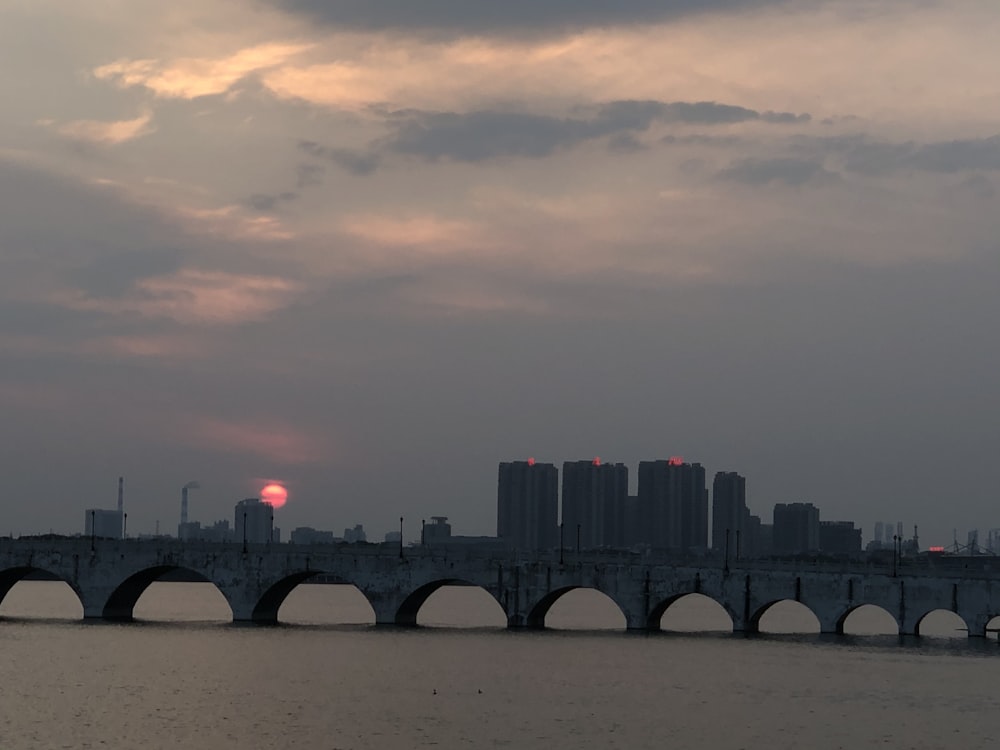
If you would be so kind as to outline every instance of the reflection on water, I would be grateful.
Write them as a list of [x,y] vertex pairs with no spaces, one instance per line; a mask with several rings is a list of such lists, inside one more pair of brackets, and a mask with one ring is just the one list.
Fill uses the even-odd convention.
[[[362,593],[352,585],[306,584],[295,588],[279,609],[280,622],[295,625],[370,625],[375,623],[374,612]],[[220,591],[210,583],[152,583],[137,602],[134,613],[137,620],[151,622],[231,622],[231,611]],[[507,622],[502,608],[488,592],[477,587],[444,586],[429,597],[418,614],[418,625],[434,628],[504,628]],[[82,607],[75,593],[64,582],[22,581],[15,585],[0,604],[0,616],[9,619],[76,620],[83,617]],[[558,599],[546,616],[546,627],[555,630],[624,630],[625,617],[610,597],[591,589],[575,589]],[[665,611],[660,624],[664,631],[680,633],[723,633],[732,631],[732,621],[722,606],[706,596],[694,594],[679,598]],[[761,634],[818,634],[819,622],[808,608],[794,601],[782,601],[769,608],[759,621]],[[851,636],[897,636],[896,620],[886,610],[866,604],[853,611],[845,621],[844,632]],[[937,638],[968,638],[965,623],[953,612],[939,610],[929,613],[920,624],[921,636]],[[1000,623],[999,617],[991,623],[991,631]]]
[[[19,583],[0,606],[0,749],[7,750],[46,748],[232,749],[253,747],[336,748],[392,750],[425,747],[503,747],[589,750],[672,746],[722,749],[898,747],[938,750],[943,747],[992,748],[1000,731],[992,679],[1000,652],[996,640],[776,634],[754,637],[673,633],[625,636],[623,616],[605,596],[579,590],[553,606],[548,624],[567,629],[516,633],[504,629],[501,608],[484,592],[474,588],[444,588],[431,597],[418,619],[431,627],[378,629],[367,625],[374,617],[356,588],[310,584],[297,589],[280,612],[286,628],[231,627],[225,602],[210,584],[169,583],[151,586],[137,607],[142,623],[80,625],[81,605],[65,583]],[[662,623],[675,629],[729,628],[726,616],[711,600],[690,595],[667,610]],[[800,610],[779,605],[770,614],[775,628],[801,629]],[[858,629],[868,621],[861,609],[851,619]],[[866,615],[884,625],[885,612]]]

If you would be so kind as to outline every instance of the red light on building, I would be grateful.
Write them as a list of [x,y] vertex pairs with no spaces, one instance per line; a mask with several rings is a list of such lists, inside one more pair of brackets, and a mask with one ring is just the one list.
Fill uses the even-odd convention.
[[533,457],[529,457],[531,458],[528,458],[527,463],[530,467],[535,465],[535,460]]
[[677,456],[673,456],[668,459],[668,465],[673,466],[679,466],[683,465],[684,461],[682,457]]
[[931,546],[928,548],[928,552],[933,553],[943,553],[945,550],[944,546]]
[[592,465],[595,466],[599,466],[601,465],[601,461],[599,457],[595,457],[592,461]]

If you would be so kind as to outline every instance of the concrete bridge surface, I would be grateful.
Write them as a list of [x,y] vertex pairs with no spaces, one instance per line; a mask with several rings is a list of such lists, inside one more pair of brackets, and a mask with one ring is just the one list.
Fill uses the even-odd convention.
[[40,571],[65,581],[80,598],[86,619],[130,620],[136,603],[148,585],[171,571],[185,570],[216,585],[231,607],[234,622],[275,623],[282,602],[294,587],[314,576],[356,586],[371,604],[378,624],[415,625],[420,607],[432,593],[445,584],[481,586],[500,603],[510,628],[542,628],[548,611],[561,595],[576,588],[593,588],[609,596],[623,612],[629,630],[658,630],[665,609],[682,596],[698,593],[717,601],[732,617],[734,632],[757,632],[761,618],[771,605],[784,600],[800,601],[816,615],[823,633],[842,633],[847,615],[864,604],[880,606],[895,617],[900,634],[917,635],[922,618],[931,611],[942,609],[956,613],[967,624],[969,636],[985,636],[989,621],[1000,612],[1000,569],[987,564],[954,567],[902,566],[897,570],[861,565],[769,562],[673,561],[632,555],[570,554],[564,562],[549,553],[535,559],[466,550],[411,548],[406,550],[372,545],[249,545],[201,542],[25,538],[0,540],[0,602],[17,580]]

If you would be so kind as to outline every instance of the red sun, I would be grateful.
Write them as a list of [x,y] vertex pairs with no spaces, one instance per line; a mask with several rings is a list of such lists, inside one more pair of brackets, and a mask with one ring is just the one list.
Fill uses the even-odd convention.
[[274,508],[281,508],[287,502],[288,494],[286,488],[279,484],[275,483],[268,483],[260,492],[260,496],[262,501],[269,504]]

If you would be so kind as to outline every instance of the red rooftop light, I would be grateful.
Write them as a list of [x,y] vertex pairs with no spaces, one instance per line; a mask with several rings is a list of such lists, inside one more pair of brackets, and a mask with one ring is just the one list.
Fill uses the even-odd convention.
[[535,465],[535,460],[533,457],[529,457],[531,458],[528,458],[527,463],[530,467]]
[[601,464],[601,460],[599,457],[595,457],[592,461],[592,465],[595,466],[600,466]]
[[684,461],[682,457],[678,456],[673,456],[668,459],[668,465],[673,466],[679,466],[683,465]]

